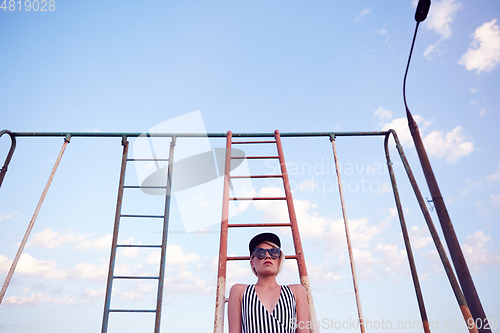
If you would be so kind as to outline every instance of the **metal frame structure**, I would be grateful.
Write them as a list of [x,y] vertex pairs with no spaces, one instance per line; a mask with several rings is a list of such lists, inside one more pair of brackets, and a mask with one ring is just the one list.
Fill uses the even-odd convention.
[[[336,166],[339,186],[341,185],[334,138],[342,136],[385,136],[384,146],[387,164],[399,217],[418,304],[425,332],[430,332],[427,316],[419,283],[403,212],[388,147],[389,137],[392,135],[404,167],[443,265],[460,309],[466,323],[475,322],[463,295],[467,290],[462,290],[442,244],[412,171],[406,158],[398,138],[394,130],[387,131],[367,132],[307,132],[281,133],[279,137],[326,137],[331,140]],[[127,138],[140,136],[144,133],[101,133],[79,132],[12,132],[5,130],[0,132],[0,136],[6,133],[10,135],[12,144],[0,174],[0,184],[5,175],[9,163],[13,155],[16,143],[15,137],[61,137],[65,139],[65,146],[71,137],[121,137],[124,144],[124,156],[126,156]],[[173,159],[173,146],[176,138],[228,138],[228,133],[211,133],[207,134],[195,133],[147,133],[151,137],[172,137],[171,152]],[[168,229],[168,214],[170,207],[170,196],[168,193],[165,208],[166,219],[162,247],[162,257],[161,261],[164,268],[165,262],[166,236]],[[363,319],[353,260],[350,252],[351,267],[358,308],[358,314],[361,324]],[[255,137],[275,137],[275,133],[231,133],[232,137],[248,138]],[[339,187],[343,214],[346,230],[346,236],[350,245],[349,234],[343,196],[341,187]],[[39,205],[40,206],[47,191],[58,164],[59,158],[48,182]],[[9,282],[6,278],[0,298],[1,303]],[[34,216],[25,235],[26,241],[36,217]],[[460,263],[454,262],[455,270],[460,271],[464,270]],[[156,322],[159,329],[160,311],[156,311]],[[123,192],[123,181],[121,177],[119,193]],[[119,215],[120,193],[117,204],[117,218]],[[167,187],[171,187],[172,175],[169,171],[169,183]],[[479,332],[474,325],[469,332]],[[365,325],[360,325],[362,333]],[[11,269],[13,274],[15,268],[15,264]],[[114,235],[114,243],[113,247],[116,247]],[[122,173],[124,169],[122,160]],[[115,217],[115,230],[117,226]],[[159,280],[164,279],[160,275]],[[454,233],[455,241],[458,242]],[[112,253],[110,264],[113,258]],[[286,175],[286,170],[282,170]],[[161,298],[159,302],[161,308]]]

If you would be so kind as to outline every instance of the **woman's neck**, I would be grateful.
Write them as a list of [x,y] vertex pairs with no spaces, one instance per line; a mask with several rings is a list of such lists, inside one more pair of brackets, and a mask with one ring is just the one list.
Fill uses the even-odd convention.
[[267,276],[258,276],[258,280],[256,284],[254,285],[264,288],[272,288],[278,286],[277,282],[276,281],[276,275],[269,275]]

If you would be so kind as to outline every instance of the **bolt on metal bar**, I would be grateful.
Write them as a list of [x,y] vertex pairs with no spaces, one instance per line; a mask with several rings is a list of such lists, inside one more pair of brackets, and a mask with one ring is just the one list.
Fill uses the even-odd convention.
[[477,326],[470,327],[471,321],[474,321],[458,282],[445,251],[426,205],[415,178],[404,153],[402,147],[395,131],[393,130],[389,130],[395,140],[397,149],[408,177],[416,197],[433,240],[451,286],[467,326],[470,333],[477,333],[478,331]]
[[16,139],[12,132],[8,130],[3,130],[1,131],[0,132],[0,137],[4,135],[4,134],[8,134],[10,136],[11,140],[11,146],[8,153],[3,166],[0,171],[0,188],[8,168],[8,166],[13,155],[16,145]]
[[332,145],[335,164],[340,197],[343,218],[344,222],[347,244],[353,282],[358,314],[358,319],[360,326],[361,333],[365,332],[364,318],[363,316],[358,284],[357,279],[355,266],[351,243],[347,216],[345,207],[343,191],[340,173],[336,148],[335,141],[335,136],[331,135],[330,138]]
[[119,224],[121,216],[121,211],[123,199],[123,194],[128,151],[129,143],[126,136],[122,136],[122,141],[123,149],[121,167],[118,194],[113,233],[112,243],[108,273],[105,301],[103,319],[102,328],[101,332],[106,333],[108,328],[110,308],[112,287],[114,278],[113,273],[116,260],[116,253],[119,229]]
[[64,142],[50,175],[45,187],[28,227],[18,250],[6,278],[2,288],[0,292],[0,305],[2,301],[9,285],[17,265],[19,261],[21,256],[30,234],[32,230],[37,217],[40,210],[58,167],[67,145],[70,141],[70,136],[67,136],[64,140]]
[[387,164],[391,181],[392,187],[397,209],[401,227],[411,273],[416,295],[424,331],[426,333],[431,333],[430,329],[428,319],[420,285],[417,271],[410,242],[403,211],[398,189],[397,186],[393,168],[393,164],[390,158],[388,145],[389,133],[385,138],[384,145]]

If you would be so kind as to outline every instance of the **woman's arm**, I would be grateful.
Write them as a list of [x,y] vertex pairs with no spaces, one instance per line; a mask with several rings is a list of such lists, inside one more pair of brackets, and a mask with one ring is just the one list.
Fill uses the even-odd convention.
[[305,289],[301,284],[289,285],[294,295],[296,302],[297,324],[297,328],[296,333],[309,333],[309,328],[312,327],[312,323],[310,321],[309,310],[309,306]]
[[236,284],[231,288],[228,303],[228,323],[229,333],[241,333],[241,321],[242,319],[241,314],[241,310],[242,304],[241,306],[242,295],[247,285],[240,284]]

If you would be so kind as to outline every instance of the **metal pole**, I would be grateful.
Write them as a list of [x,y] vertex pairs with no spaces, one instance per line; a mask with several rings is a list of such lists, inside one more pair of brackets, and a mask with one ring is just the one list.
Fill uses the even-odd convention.
[[119,188],[118,193],[117,204],[115,213],[115,217],[113,234],[108,275],[104,310],[102,328],[101,332],[106,333],[108,328],[111,298],[113,279],[114,278],[113,273],[115,264],[116,256],[117,242],[119,230],[119,223],[121,215],[121,211],[123,196],[123,192],[127,159],[128,151],[128,147],[129,143],[126,136],[123,136],[122,139],[123,150],[119,183]]
[[228,130],[227,135],[226,144],[225,167],[223,197],[222,216],[220,236],[219,259],[217,283],[217,288],[214,327],[214,333],[223,333],[223,328],[224,313],[225,301],[226,275],[227,253],[228,226],[229,210],[230,179],[231,161],[231,154],[232,132]]
[[409,127],[421,165],[428,187],[432,197],[451,257],[466,300],[475,321],[479,319],[481,323],[480,333],[491,333],[490,326],[478,295],[470,273],[445,204],[435,177],[429,160],[419,132],[417,124],[413,118],[406,101],[406,96],[405,92],[407,75],[418,28],[420,22],[417,20],[415,31],[403,83],[403,95]]
[[16,141],[15,137],[11,131],[7,130],[4,130],[0,131],[0,137],[5,133],[9,134],[9,135],[11,139],[11,147],[6,158],[3,166],[0,171],[0,188],[1,186],[4,178],[7,171],[8,166],[13,155],[16,145]]
[[42,205],[52,181],[59,164],[67,145],[70,141],[70,137],[68,135],[64,140],[64,142],[56,161],[42,194],[34,213],[26,231],[22,241],[13,262],[0,292],[0,305],[5,294],[13,275],[19,260],[26,244],[35,222]]
[[471,325],[474,320],[468,307],[450,263],[433,222],[427,209],[426,205],[410,167],[396,133],[395,131],[390,130],[396,142],[396,146],[404,167],[409,179],[429,230],[432,237],[448,278],[465,321],[470,332],[473,333],[479,332],[478,331],[475,325]]
[[161,256],[159,278],[158,284],[157,305],[156,310],[155,329],[155,333],[159,333],[160,331],[161,313],[165,270],[166,260],[167,242],[169,222],[170,204],[171,198],[172,180],[173,170],[174,148],[176,143],[176,139],[174,135],[170,144],[169,157],[168,161],[167,182],[166,197],[164,214],[163,233],[162,243],[161,250]]
[[292,196],[287,170],[282,147],[279,130],[275,130],[275,139],[277,144],[278,154],[284,185],[285,195],[290,219],[292,235],[294,242],[296,257],[301,283],[305,288],[309,306],[310,320],[312,322],[312,326],[311,332],[314,333],[319,332],[319,328],[317,325],[316,315],[307,271],[298,227],[297,220],[294,208]]
[[430,329],[427,315],[419,281],[416,267],[405,221],[404,215],[393,169],[388,147],[388,143],[389,133],[385,138],[384,143],[386,158],[390,176],[393,191],[403,236],[411,272],[416,295],[424,331],[425,333],[430,333]]
[[332,145],[335,163],[337,177],[343,217],[345,227],[346,237],[350,262],[354,288],[357,307],[358,314],[358,318],[360,326],[361,333],[365,333],[364,320],[362,310],[358,284],[357,281],[355,266],[351,243],[347,217],[345,208],[343,192],[341,179],[337,155],[335,141],[335,136],[331,135],[330,139],[332,143]]

